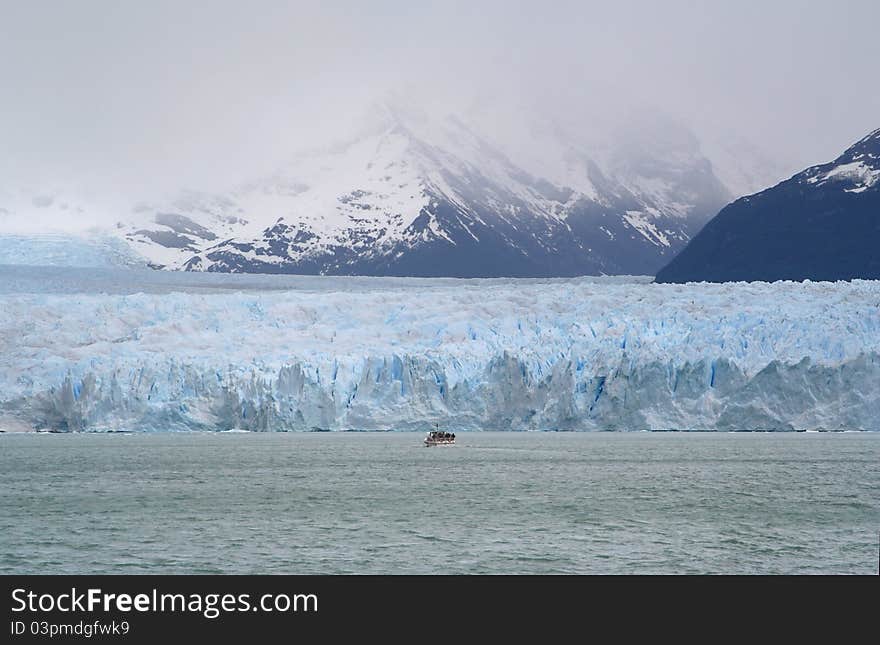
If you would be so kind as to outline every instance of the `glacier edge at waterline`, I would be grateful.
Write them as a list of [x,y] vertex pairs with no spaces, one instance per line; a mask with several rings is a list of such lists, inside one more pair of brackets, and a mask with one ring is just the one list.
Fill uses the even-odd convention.
[[0,290],[0,428],[69,431],[146,430],[415,430],[437,424],[455,430],[880,430],[880,282],[657,285],[621,278],[548,280],[266,279],[240,288],[218,276],[156,289],[131,286],[117,294],[98,285],[67,294],[35,287]]

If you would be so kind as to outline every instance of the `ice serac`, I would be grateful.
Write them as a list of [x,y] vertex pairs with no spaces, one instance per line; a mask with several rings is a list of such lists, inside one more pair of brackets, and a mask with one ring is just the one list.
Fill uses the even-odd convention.
[[68,431],[230,429],[261,431],[421,429],[434,422],[455,430],[880,430],[880,282],[665,285],[630,279],[515,280],[449,280],[262,277],[257,289],[233,291],[221,287],[225,276],[197,274],[190,285],[177,281],[172,289],[137,286],[129,276],[117,281],[130,291],[119,294],[99,283],[93,290],[111,293],[47,293],[21,286],[0,292],[0,428]]

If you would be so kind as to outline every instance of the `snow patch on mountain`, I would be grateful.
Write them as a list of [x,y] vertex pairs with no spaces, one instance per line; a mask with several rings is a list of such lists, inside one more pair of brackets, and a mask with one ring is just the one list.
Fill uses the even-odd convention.
[[810,177],[807,181],[812,184],[819,184],[830,181],[845,181],[854,185],[850,188],[846,188],[846,192],[861,192],[875,185],[880,179],[880,168],[875,168],[861,160],[838,165],[824,173]]
[[829,182],[840,182],[847,185],[843,190],[850,193],[860,193],[873,187],[880,182],[880,130],[876,130],[859,141],[833,162],[810,168],[802,173],[802,180],[809,184],[821,186]]

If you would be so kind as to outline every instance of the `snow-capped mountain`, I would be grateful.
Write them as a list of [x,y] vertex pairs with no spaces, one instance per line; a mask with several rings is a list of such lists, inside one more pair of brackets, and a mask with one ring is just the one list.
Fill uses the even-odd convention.
[[657,277],[658,282],[787,280],[844,280],[856,278],[880,279],[880,130],[876,130],[852,146],[834,161],[809,168],[772,188],[738,200],[723,209]]
[[457,117],[433,118],[418,112],[383,108],[358,135],[330,150],[304,155],[273,176],[220,195],[189,193],[167,203],[140,206],[131,217],[122,218],[115,231],[154,267],[203,271],[281,273],[437,276],[566,276],[587,274],[652,273],[670,259],[732,195],[713,173],[711,163],[700,153],[699,142],[686,128],[658,119],[614,135],[613,145],[600,149],[557,124],[534,129],[542,144],[529,147],[530,157],[495,143]]
[[[274,173],[219,192],[184,191],[169,199],[150,198],[132,207],[135,197],[61,188],[0,190],[0,236],[19,236],[4,257],[13,260],[24,253],[31,264],[42,262],[40,246],[50,239],[52,263],[62,263],[65,243],[77,250],[70,261],[104,264],[142,264],[164,269],[222,272],[444,276],[565,276],[589,274],[651,274],[673,257],[714,214],[747,184],[771,176],[760,156],[747,151],[733,162],[675,120],[645,109],[610,118],[584,114],[551,114],[546,105],[527,108],[481,110],[462,111],[458,117],[430,115],[423,110],[382,107],[372,110],[350,136],[334,146],[298,156]],[[97,257],[106,245],[108,258]]]

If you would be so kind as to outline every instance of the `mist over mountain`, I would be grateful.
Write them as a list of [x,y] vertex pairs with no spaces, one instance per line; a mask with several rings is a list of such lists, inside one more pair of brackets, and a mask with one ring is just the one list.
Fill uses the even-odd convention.
[[303,153],[270,174],[219,192],[180,191],[173,197],[124,206],[99,206],[61,194],[22,194],[5,202],[7,223],[18,222],[20,234],[60,219],[104,222],[90,227],[87,238],[119,238],[150,266],[163,269],[232,272],[490,277],[497,276],[552,276],[653,273],[670,259],[735,193],[720,181],[694,133],[672,117],[647,109],[589,118],[585,126],[533,108],[508,110],[503,126],[478,109],[463,115],[443,114],[398,100],[373,104],[338,143]]
[[[18,236],[2,256],[41,262],[38,237],[72,235],[77,262],[96,262],[105,242],[114,263],[120,258],[167,269],[427,275],[569,275],[577,273],[652,273],[664,264],[728,201],[774,185],[798,169],[830,156],[869,127],[880,106],[880,89],[838,71],[877,57],[876,3],[853,0],[834,12],[807,11],[802,3],[784,0],[771,6],[695,8],[691,3],[580,3],[486,2],[412,6],[389,0],[370,7],[355,3],[212,3],[128,5],[99,1],[83,6],[10,6],[0,22],[0,69],[5,85],[0,138],[0,237]],[[61,262],[59,236],[45,254]]]

